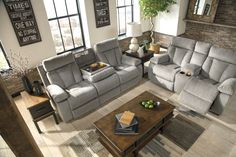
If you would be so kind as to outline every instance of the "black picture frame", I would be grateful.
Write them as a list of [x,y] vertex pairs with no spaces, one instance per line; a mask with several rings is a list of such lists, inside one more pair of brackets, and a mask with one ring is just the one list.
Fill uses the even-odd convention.
[[38,42],[42,41],[41,40],[41,36],[38,27],[34,12],[30,0],[3,0],[4,4],[11,22],[13,27],[20,46],[23,46]]
[[109,5],[109,1],[107,0],[93,0],[94,4],[95,22],[96,20],[96,28],[103,27],[109,25],[110,25],[110,20]]

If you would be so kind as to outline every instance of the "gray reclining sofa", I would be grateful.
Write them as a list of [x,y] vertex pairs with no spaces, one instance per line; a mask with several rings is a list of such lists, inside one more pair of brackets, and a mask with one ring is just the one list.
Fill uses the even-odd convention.
[[[51,99],[58,113],[63,121],[66,122],[76,119],[83,116],[92,111],[98,108],[106,102],[111,99],[118,95],[125,90],[130,88],[139,83],[142,77],[142,73],[141,64],[140,60],[130,57],[122,56],[118,43],[117,39],[112,39],[99,43],[96,47],[96,53],[99,54],[101,53],[110,55],[110,60],[103,60],[101,57],[101,61],[103,61],[110,64],[111,66],[90,76],[83,75],[80,69],[86,66],[97,61],[95,54],[93,49],[88,49],[86,54],[79,55],[70,52],[66,53],[46,59],[38,66],[38,70],[47,92]],[[117,61],[117,63],[111,62],[115,60]],[[119,70],[115,69],[119,67]]]
[[169,47],[167,53],[154,57],[150,61],[148,75],[150,80],[155,83],[170,90],[175,92],[180,93],[179,98],[180,102],[191,109],[199,113],[204,115],[209,110],[214,113],[218,115],[222,113],[225,106],[231,97],[234,93],[236,89],[236,52],[230,49],[219,48],[208,43],[193,40],[179,37],[174,37]]

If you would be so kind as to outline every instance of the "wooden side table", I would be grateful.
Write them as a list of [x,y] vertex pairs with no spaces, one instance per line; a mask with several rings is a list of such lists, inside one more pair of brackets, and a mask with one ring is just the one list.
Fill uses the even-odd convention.
[[43,95],[39,96],[31,95],[24,91],[20,93],[23,100],[26,105],[26,106],[30,113],[34,123],[39,133],[43,133],[42,132],[39,127],[37,122],[43,119],[52,115],[53,116],[56,123],[57,124],[59,124],[58,120],[56,116],[55,111],[52,107],[50,103],[50,101],[48,97],[45,92]]
[[135,52],[132,52],[130,53],[126,51],[125,54],[128,56],[136,58],[141,60],[141,64],[143,69],[143,77],[145,75],[144,70],[144,63],[150,60],[154,55],[155,54],[151,51],[147,51],[146,54],[145,52],[143,56],[139,56],[139,54]]

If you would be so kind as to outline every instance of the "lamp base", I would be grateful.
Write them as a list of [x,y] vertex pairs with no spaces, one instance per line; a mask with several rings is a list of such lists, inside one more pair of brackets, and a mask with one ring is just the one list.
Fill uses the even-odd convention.
[[138,52],[136,51],[140,48],[139,47],[138,41],[134,36],[131,40],[129,47],[129,49],[133,52]]

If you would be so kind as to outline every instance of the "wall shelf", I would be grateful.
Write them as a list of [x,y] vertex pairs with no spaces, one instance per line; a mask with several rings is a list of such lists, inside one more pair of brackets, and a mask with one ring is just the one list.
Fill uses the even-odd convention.
[[184,21],[194,23],[203,24],[208,25],[221,27],[230,28],[236,29],[236,26],[230,25],[220,24],[216,23],[212,23],[199,21],[192,20],[186,19],[184,19]]

